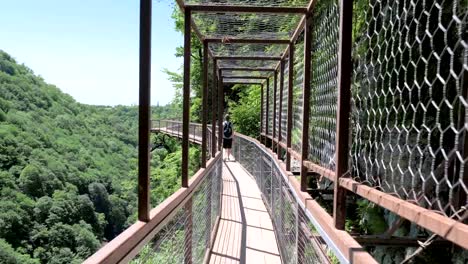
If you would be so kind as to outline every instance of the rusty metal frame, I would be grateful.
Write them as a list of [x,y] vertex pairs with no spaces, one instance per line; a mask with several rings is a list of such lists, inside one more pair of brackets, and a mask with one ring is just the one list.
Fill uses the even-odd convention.
[[[345,177],[349,170],[348,165],[350,125],[351,91],[352,60],[351,56],[352,50],[352,32],[353,0],[340,0],[340,21],[338,71],[338,96],[336,138],[336,181],[339,182],[340,177]],[[339,186],[335,189],[333,202],[334,220],[335,227],[344,231],[346,216],[346,191]]]
[[152,4],[151,0],[140,0],[140,40],[139,63],[139,135],[138,158],[138,166],[139,170],[138,177],[138,219],[144,222],[148,222],[150,218],[149,211],[150,213],[150,137],[151,115],[151,97],[150,93],[151,89],[151,30],[152,8]]
[[250,79],[265,80],[269,78],[269,77],[253,76],[222,76],[223,79]]
[[214,158],[216,151],[217,147],[216,136],[216,118],[217,114],[216,107],[217,103],[216,105],[217,86],[218,81],[217,78],[217,73],[216,60],[214,57],[213,62],[213,74],[212,89],[211,94],[212,92],[212,98],[211,102],[212,106],[212,114],[211,112],[212,117],[211,124],[212,124],[211,133],[211,137],[212,147],[211,145],[212,158]]
[[[188,170],[183,169],[188,165],[188,143],[190,139],[188,134],[189,118],[190,65],[190,47],[191,27],[199,39],[207,43],[238,43],[253,44],[257,43],[274,44],[290,44],[282,56],[283,60],[289,52],[290,59],[287,132],[286,144],[282,143],[281,122],[279,122],[278,140],[272,137],[272,142],[277,142],[277,146],[285,149],[287,154],[285,169],[290,171],[291,161],[291,156],[303,160],[301,167],[305,167],[309,170],[317,172],[337,183],[334,195],[334,226],[339,229],[344,227],[346,194],[348,190],[425,228],[456,244],[468,249],[468,226],[406,201],[357,182],[348,177],[349,169],[347,163],[348,142],[349,138],[349,114],[351,59],[352,0],[340,0],[340,19],[339,76],[339,99],[337,121],[337,166],[336,171],[331,171],[309,161],[304,158],[304,147],[300,154],[294,152],[291,148],[292,110],[294,63],[294,49],[293,45],[305,28],[307,34],[305,15],[300,21],[291,39],[256,39],[220,38],[204,38],[191,19],[191,11],[202,12],[244,12],[267,13],[295,13],[310,14],[317,0],[312,0],[307,8],[256,7],[248,6],[232,6],[184,5],[183,0],[176,0],[180,7],[185,13],[184,84],[184,107],[182,143],[183,150],[182,163],[182,188],[178,192],[187,191],[190,187],[188,180]],[[149,225],[152,220],[152,216],[149,212],[149,177],[150,173],[149,168],[150,96],[151,20],[151,0],[140,0],[140,83],[139,134],[138,217],[140,225]],[[218,79],[214,76],[218,89],[218,122],[222,125],[223,97],[223,82],[220,70]],[[255,71],[274,71],[279,67],[285,67],[282,59],[276,69],[254,68],[248,69]],[[219,125],[220,136],[218,146],[221,149],[222,129]],[[331,229],[331,233],[348,234],[345,232]],[[247,59],[247,57],[229,58],[224,55],[224,59]],[[264,88],[262,83],[244,83],[250,85],[262,85],[262,92]],[[233,70],[246,70],[246,68],[222,68]],[[137,237],[127,237],[128,240],[138,239],[138,235],[133,234]],[[282,80],[280,88],[280,94],[284,84]],[[262,104],[262,124],[263,122],[263,102]],[[310,201],[304,199],[306,206]],[[214,71],[218,71],[215,62]],[[207,95],[204,90],[204,101]],[[145,229],[146,234],[152,231]],[[280,101],[280,110],[282,102],[282,95]],[[281,73],[283,78],[284,72],[282,68]],[[207,121],[204,116],[204,126]],[[206,144],[206,129],[204,133]],[[209,48],[206,53],[211,54]]]
[[[272,137],[275,138],[276,134],[276,122],[277,106],[276,101],[277,103],[277,86],[278,72],[279,71],[275,70],[273,78],[274,85],[273,86],[273,114],[272,127],[273,125],[272,133]],[[273,152],[274,151],[275,153],[275,145],[273,141],[271,147]]]
[[244,85],[262,85],[262,83],[255,82],[249,83],[251,82],[239,82],[235,81],[233,82],[223,82],[224,84],[231,85],[237,85],[235,84]]
[[239,71],[270,71],[272,72],[276,70],[273,68],[266,68],[244,67],[219,67],[220,70],[224,70]]
[[264,39],[258,38],[260,39],[254,38],[202,38],[204,37],[200,38],[207,41],[210,43],[217,43],[230,44],[234,43],[245,44],[289,44],[291,40],[287,39]]
[[202,140],[201,167],[204,168],[206,167],[207,157],[207,134],[208,112],[208,69],[208,44],[205,40],[203,43],[203,69],[202,73],[203,77],[202,102]]
[[266,92],[265,97],[266,102],[265,103],[266,107],[265,122],[265,134],[267,134],[268,136],[269,130],[268,132],[269,126],[269,114],[270,108],[269,110],[270,96],[269,98],[270,90],[270,86],[269,77],[266,81]]
[[257,60],[266,61],[270,60],[274,61],[281,60],[282,57],[280,56],[216,56],[215,58],[219,60]]
[[191,55],[191,11],[189,8],[185,8],[184,13],[184,26],[185,30],[184,39],[184,63],[183,86],[183,105],[182,136],[182,162],[181,166],[182,176],[182,187],[188,187],[189,172],[188,168],[189,148],[189,134],[190,112],[190,85]]
[[[288,91],[287,114],[287,127],[286,150],[290,150],[292,143],[292,137],[291,133],[292,133],[293,110],[292,106],[293,102],[293,90],[294,68],[294,45],[290,43],[289,48],[289,70],[288,75],[289,73],[288,84]],[[286,170],[290,171],[291,169],[291,156],[289,151],[287,151],[286,156]]]
[[284,79],[284,60],[281,60],[280,63],[280,81],[279,108],[278,127],[278,133],[277,152],[278,156],[281,156],[281,146],[279,143],[282,139],[282,116],[281,112],[282,112],[283,99]]
[[221,152],[222,148],[223,132],[224,106],[224,85],[223,81],[221,77],[222,75],[222,71],[218,69],[218,77],[219,75],[218,82],[218,147]]
[[260,136],[263,132],[263,128],[264,114],[264,86],[262,83],[261,88],[261,105],[260,122]]
[[192,9],[193,12],[212,12],[229,13],[233,12],[238,13],[262,13],[285,14],[303,14],[307,13],[308,9],[301,7],[291,7],[269,6],[263,6],[241,5],[221,5],[199,4],[186,4],[185,7]]
[[301,181],[301,191],[307,191],[307,187],[308,171],[303,162],[308,159],[309,147],[309,128],[310,106],[311,73],[311,61],[312,25],[312,21],[311,16],[307,16],[305,21],[304,60],[303,92],[302,119],[302,138],[300,171]]

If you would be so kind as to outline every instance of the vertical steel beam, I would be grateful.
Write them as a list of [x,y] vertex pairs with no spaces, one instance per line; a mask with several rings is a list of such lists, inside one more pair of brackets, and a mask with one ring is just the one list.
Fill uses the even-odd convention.
[[211,136],[212,146],[212,157],[214,158],[216,154],[217,147],[216,136],[216,119],[217,113],[216,109],[217,103],[216,105],[217,84],[218,84],[217,77],[217,71],[216,66],[217,62],[216,59],[213,59],[213,75],[212,88],[211,92],[212,98],[211,102],[212,104],[212,122],[211,120],[212,128]]
[[312,20],[309,13],[306,18],[304,32],[305,39],[304,40],[304,69],[303,88],[302,121],[303,127],[302,131],[301,162],[300,166],[301,186],[301,191],[305,192],[307,189],[307,175],[308,170],[304,163],[308,159],[309,145],[309,127],[310,105],[311,74],[311,41],[312,35],[311,24]]
[[353,0],[340,0],[340,27],[338,59],[338,104],[337,115],[336,164],[336,175],[334,193],[334,224],[337,229],[343,230],[345,226],[346,200],[346,193],[345,189],[339,186],[339,179],[349,172],[348,164],[350,123],[351,89],[352,61],[351,62],[352,42],[352,26],[353,4]]
[[[262,134],[264,130],[263,131],[264,113],[264,86],[262,83],[261,88],[261,109],[260,132],[260,137],[261,139],[262,137],[261,133]],[[262,141],[260,138],[260,142],[262,142]]]
[[184,50],[184,65],[183,88],[183,103],[182,138],[182,187],[188,187],[188,181],[189,177],[188,173],[189,143],[189,134],[190,112],[190,81],[191,59],[191,10],[186,7],[184,15],[185,13]]
[[222,70],[219,70],[218,74],[218,81],[219,79],[218,86],[218,134],[219,132],[218,138],[218,142],[220,152],[222,150],[223,132],[223,121],[224,115],[223,117],[224,103],[224,90],[222,77]]
[[208,42],[203,40],[203,79],[202,102],[202,111],[203,109],[202,118],[202,153],[201,157],[202,159],[201,164],[201,168],[206,168],[207,154],[207,134],[208,112]]
[[184,226],[185,230],[184,235],[184,264],[192,264],[192,240],[193,232],[192,211],[192,203],[193,205],[192,197],[190,197],[187,201],[184,207],[184,208],[186,215],[187,221]]
[[[276,70],[274,73],[274,79],[273,98],[273,125],[272,138],[275,139],[276,137],[276,124],[277,106],[276,102],[277,100],[277,78],[278,73]],[[272,142],[272,151],[275,152],[275,143],[273,139]]]
[[[282,108],[283,103],[283,99],[284,79],[284,62],[283,58],[280,62],[280,92],[279,97],[280,95],[279,102],[279,107],[278,114],[279,112],[278,121],[278,142],[281,142],[282,138],[282,114],[283,106]],[[281,158],[281,145],[277,143],[277,153],[279,158]]]
[[[265,121],[265,125],[266,129],[265,134],[268,135],[269,133],[269,113],[271,109],[269,109],[269,104],[270,100],[269,96],[270,92],[270,84],[269,79],[270,78],[266,79],[266,95],[265,101],[266,99],[265,106],[266,104]],[[265,137],[265,145],[267,145],[267,137]]]
[[289,47],[289,67],[288,90],[288,95],[287,118],[287,134],[286,143],[287,147],[286,154],[286,170],[290,171],[291,169],[291,156],[289,151],[291,147],[292,135],[291,136],[292,130],[292,126],[293,112],[292,114],[293,106],[292,108],[293,100],[293,89],[294,67],[294,43],[291,43]]
[[150,136],[151,114],[150,89],[151,87],[151,30],[152,4],[151,0],[140,0],[140,40],[139,63],[139,144],[138,165],[139,169],[138,178],[138,219],[144,222],[148,222],[150,218],[149,214],[150,206],[150,192],[149,188],[150,184]]
[[[183,95],[183,112],[182,135],[182,187],[187,188],[188,184],[189,174],[188,176],[189,140],[190,108],[190,80],[191,58],[191,10],[186,7],[184,15],[185,16],[184,21],[184,72]],[[192,264],[192,199],[190,198],[185,206],[185,211],[187,215],[187,219],[185,237],[185,253],[184,264]]]

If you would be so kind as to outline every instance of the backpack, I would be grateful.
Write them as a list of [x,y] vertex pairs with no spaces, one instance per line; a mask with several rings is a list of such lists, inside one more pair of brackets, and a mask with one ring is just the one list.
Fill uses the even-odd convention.
[[230,122],[225,122],[223,126],[224,138],[228,138],[227,139],[231,138],[232,134],[232,123]]

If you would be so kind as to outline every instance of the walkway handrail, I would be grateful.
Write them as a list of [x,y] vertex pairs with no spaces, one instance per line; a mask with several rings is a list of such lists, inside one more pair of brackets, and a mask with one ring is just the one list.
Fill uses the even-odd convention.
[[[85,264],[104,263],[124,263],[128,262],[138,255],[142,248],[150,242],[164,228],[174,219],[180,210],[187,211],[187,205],[191,205],[189,209],[191,215],[192,214],[192,200],[195,194],[200,191],[202,185],[210,184],[209,191],[218,190],[210,195],[207,205],[211,213],[212,203],[220,202],[217,197],[220,193],[220,181],[215,180],[221,178],[220,171],[220,165],[222,153],[218,152],[214,157],[208,161],[206,169],[200,169],[196,174],[191,177],[188,188],[181,188],[156,207],[150,211],[150,220],[147,222],[138,221],[103,247],[84,262]],[[219,203],[216,211],[209,214],[213,217],[206,218],[206,212],[204,212],[205,222],[201,222],[203,225],[207,220],[209,224],[208,233],[203,234],[207,240],[207,244],[205,248],[204,257],[213,243],[213,230],[217,230],[217,224],[219,220]],[[195,242],[187,242],[187,239],[192,240],[191,234],[189,238],[186,235],[184,244],[177,247],[184,249],[184,245],[195,244]],[[193,248],[188,249],[190,250],[185,249],[184,258],[191,257]],[[189,224],[191,229],[195,229],[192,225],[198,224],[194,222]],[[209,220],[215,218],[214,222]]]
[[[257,140],[239,133],[235,133],[237,140],[234,141],[234,155],[237,161],[243,165],[250,162],[259,163],[259,161],[244,161],[248,158],[266,156],[271,162],[271,169],[261,175],[263,179],[256,180],[261,186],[262,193],[270,193],[272,197],[265,197],[265,201],[272,217],[279,242],[280,247],[285,243],[280,231],[283,220],[278,220],[278,212],[275,213],[275,208],[282,208],[282,206],[274,206],[279,198],[274,195],[282,192],[284,187],[286,193],[289,192],[292,194],[292,203],[297,204],[296,221],[297,228],[296,229],[296,236],[303,236],[298,239],[297,243],[302,243],[302,246],[296,246],[296,254],[299,260],[301,255],[305,258],[305,244],[310,243],[310,239],[299,229],[311,223],[326,242],[330,249],[339,259],[341,263],[377,263],[373,258],[349,233],[334,228],[333,223],[333,218],[306,192],[300,191],[300,184],[296,176],[286,170],[286,164],[278,159],[276,155]],[[247,144],[254,146],[256,153],[250,156],[244,157],[248,151],[253,151],[251,146],[247,151]],[[272,178],[270,183],[265,184],[265,179],[269,174]],[[283,258],[287,257],[287,253],[282,252]],[[278,181],[282,181],[284,185],[280,187]],[[304,258],[300,263],[308,263]],[[275,175],[278,179],[272,179]],[[284,250],[285,246],[279,249]],[[276,184],[275,188],[272,187]]]
[[[298,181],[292,173],[286,171],[285,164],[280,160],[276,156],[272,151],[268,149],[257,140],[239,133],[234,133],[238,140],[234,140],[233,151],[235,158],[241,163],[246,159],[241,155],[246,153],[240,149],[247,146],[241,146],[241,139],[255,146],[259,151],[255,157],[259,158],[261,153],[269,157],[287,185],[287,189],[292,193],[292,202],[298,205],[308,219],[308,223],[312,223],[329,247],[340,260],[343,263],[376,263],[372,256],[353,239],[353,237],[346,232],[335,229],[333,225],[333,219],[308,193],[300,191],[300,186]],[[176,137],[181,137],[181,135],[169,130],[160,127],[154,130]],[[285,247],[280,249],[283,259],[288,258]],[[267,191],[261,186],[262,182],[258,181],[259,187],[265,197]],[[271,213],[269,214],[273,214],[271,205],[266,198],[264,200]],[[311,237],[304,237],[302,243],[310,243],[312,239]],[[282,245],[279,231],[275,229],[275,232],[279,241],[280,247]],[[278,226],[277,219],[272,215],[272,219],[275,225]],[[169,125],[179,123],[172,121],[167,121]],[[202,124],[192,124],[200,127]],[[301,254],[295,251],[296,256]],[[252,159],[255,164],[259,162]],[[266,178],[265,173],[261,177]],[[247,169],[252,175],[254,173]],[[196,143],[199,141],[191,141]]]

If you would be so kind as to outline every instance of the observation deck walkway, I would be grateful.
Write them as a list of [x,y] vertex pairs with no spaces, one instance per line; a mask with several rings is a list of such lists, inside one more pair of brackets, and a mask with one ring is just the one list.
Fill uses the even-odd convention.
[[223,166],[222,183],[222,205],[220,222],[214,244],[214,246],[211,251],[210,263],[266,263],[270,264],[281,263],[281,260],[271,218],[262,199],[261,192],[257,186],[254,177],[246,172],[238,162],[232,161],[225,161]]
[[[276,239],[272,220],[262,198],[262,194],[255,181],[254,177],[250,174],[231,156],[231,160],[223,160],[222,177],[221,208],[219,225],[217,230],[213,248],[211,250],[209,263],[255,263],[257,264],[266,263],[270,264],[281,263],[281,260]],[[171,125],[163,127],[153,128],[153,132],[160,132],[172,136],[181,137],[181,123],[171,123]],[[199,124],[191,124],[190,129],[191,133],[189,138],[192,143],[199,144],[202,140],[196,131],[201,132]]]

